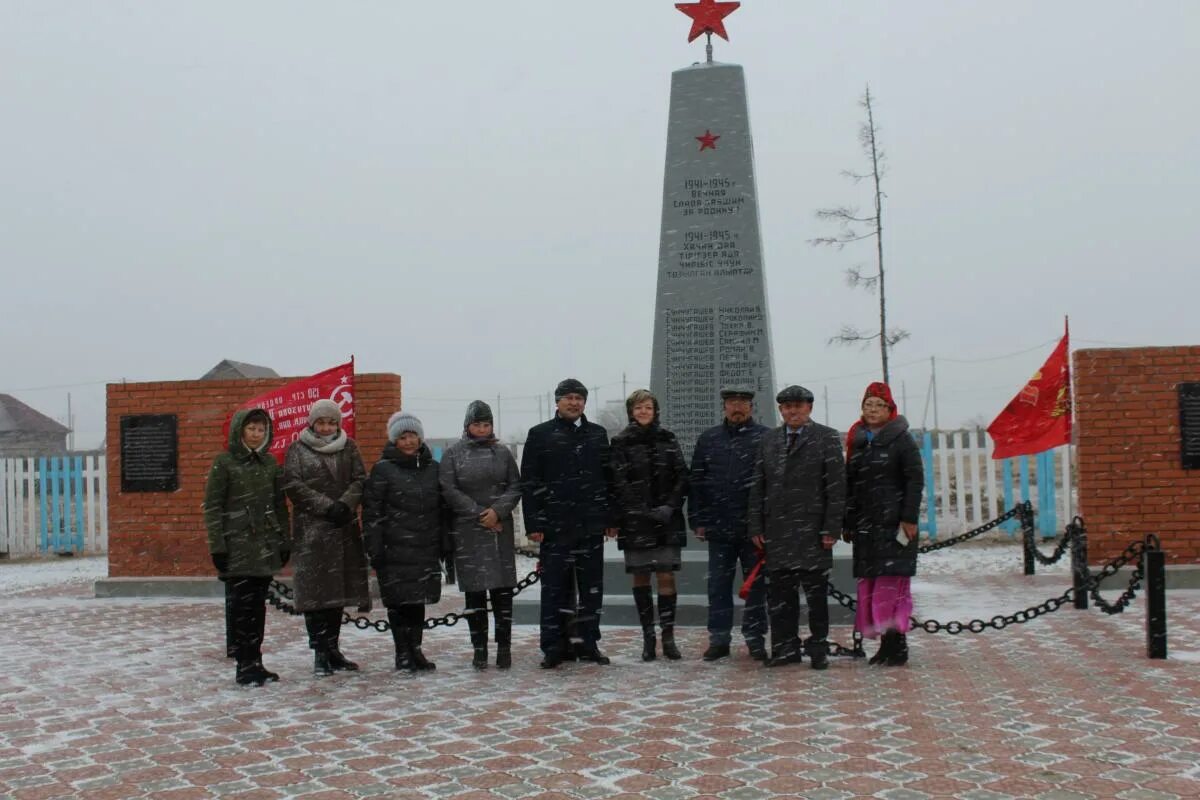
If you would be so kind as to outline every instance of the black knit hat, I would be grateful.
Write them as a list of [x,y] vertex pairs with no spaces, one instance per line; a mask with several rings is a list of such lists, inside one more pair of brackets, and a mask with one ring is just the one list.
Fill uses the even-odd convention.
[[804,387],[797,385],[791,385],[780,391],[776,397],[776,403],[781,404],[791,402],[813,403],[815,399],[813,393]]
[[586,402],[588,395],[588,391],[585,385],[577,379],[573,378],[568,378],[563,380],[557,385],[554,395],[556,401],[561,399],[568,394],[580,394]]
[[493,414],[492,410],[488,404],[481,400],[475,400],[470,403],[466,411],[464,422],[464,429],[475,423],[480,423],[485,422],[490,423],[494,422]]

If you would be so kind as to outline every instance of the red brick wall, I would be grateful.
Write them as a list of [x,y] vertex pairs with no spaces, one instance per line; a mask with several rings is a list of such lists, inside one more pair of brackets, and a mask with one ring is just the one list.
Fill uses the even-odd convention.
[[1089,557],[1095,563],[1117,556],[1129,541],[1153,532],[1160,537],[1169,563],[1200,563],[1200,470],[1182,470],[1178,383],[1200,381],[1200,346],[1079,350],[1073,353],[1079,505],[1089,533]]
[[[292,378],[219,381],[183,381],[113,384],[107,385],[107,443],[109,543],[109,576],[210,576],[214,573],[208,554],[202,511],[205,480],[213,459],[224,447],[222,427],[230,412],[251,397],[289,382]],[[179,490],[168,493],[120,493],[120,417],[134,414],[174,414],[178,416],[179,452]],[[382,449],[387,418],[401,406],[401,379],[398,374],[356,374],[355,379],[356,432],[368,470]]]

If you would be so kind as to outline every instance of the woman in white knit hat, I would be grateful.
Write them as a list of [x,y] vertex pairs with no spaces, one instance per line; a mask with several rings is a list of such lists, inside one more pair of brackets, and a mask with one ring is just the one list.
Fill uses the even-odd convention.
[[438,464],[425,444],[423,428],[418,418],[406,412],[396,412],[387,422],[389,442],[368,478],[364,504],[365,543],[371,566],[377,571],[382,601],[387,609],[395,647],[395,669],[405,671],[433,670],[436,666],[426,659],[421,649],[423,635],[425,605],[439,602],[442,582],[441,562],[452,557],[448,527],[449,513],[441,494]]
[[359,667],[340,652],[339,639],[344,607],[350,606],[369,611],[367,563],[357,514],[367,476],[357,445],[341,428],[341,408],[332,400],[322,399],[312,405],[306,428],[288,449],[284,464],[284,486],[293,509],[295,609],[304,613],[310,648],[314,650],[314,675],[328,675],[339,670],[355,671]]

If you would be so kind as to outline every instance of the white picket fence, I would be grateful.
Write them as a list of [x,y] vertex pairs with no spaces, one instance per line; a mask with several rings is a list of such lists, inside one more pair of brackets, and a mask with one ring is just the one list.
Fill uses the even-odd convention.
[[0,459],[0,555],[23,557],[59,553],[102,554],[107,552],[108,534],[106,457],[97,455],[69,456],[57,457],[9,458]]
[[[1036,510],[1038,531],[1045,537],[1056,536],[1078,511],[1074,481],[1075,448],[1064,446],[1033,455],[997,460],[991,458],[994,443],[982,429],[917,433],[916,438],[921,448],[926,470],[926,494],[922,509],[922,529],[935,537],[957,534],[992,520],[1017,503],[1029,500]],[[1015,535],[1018,525],[1012,521],[1002,528]]]

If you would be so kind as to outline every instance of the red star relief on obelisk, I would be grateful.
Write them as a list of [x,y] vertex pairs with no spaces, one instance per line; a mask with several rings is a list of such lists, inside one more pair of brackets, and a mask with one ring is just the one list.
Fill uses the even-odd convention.
[[716,141],[721,138],[720,136],[711,134],[710,130],[706,129],[705,134],[702,136],[693,137],[700,142],[700,151],[702,152],[707,149],[717,149],[716,145]]
[[741,6],[739,2],[720,2],[716,0],[700,0],[696,3],[676,3],[676,8],[693,19],[688,41],[689,43],[706,33],[714,33],[728,41],[729,37],[726,32],[723,19]]

